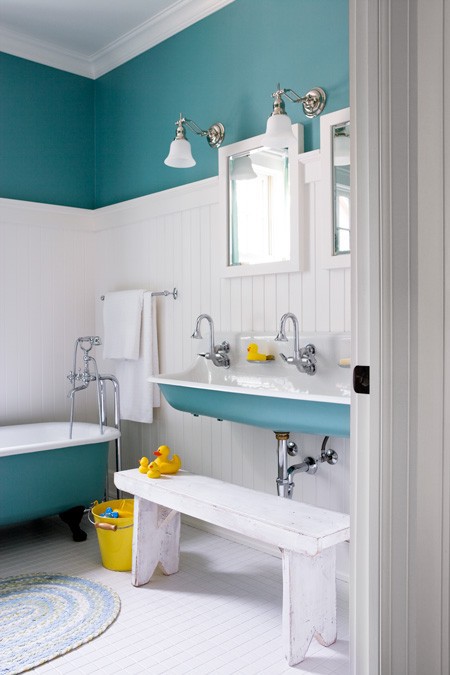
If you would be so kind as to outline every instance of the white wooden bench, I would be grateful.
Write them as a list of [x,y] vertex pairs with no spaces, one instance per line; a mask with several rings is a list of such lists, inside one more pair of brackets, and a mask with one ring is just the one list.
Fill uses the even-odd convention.
[[179,570],[180,512],[190,516],[279,547],[282,553],[283,593],[282,627],[284,652],[290,666],[303,660],[312,639],[315,635],[321,644],[328,646],[336,641],[336,612],[335,545],[349,539],[349,516],[201,476],[182,471],[174,475],[150,479],[135,469],[115,473],[114,479],[116,487],[135,496],[133,544],[132,585],[139,586],[147,584],[158,565],[167,576]]

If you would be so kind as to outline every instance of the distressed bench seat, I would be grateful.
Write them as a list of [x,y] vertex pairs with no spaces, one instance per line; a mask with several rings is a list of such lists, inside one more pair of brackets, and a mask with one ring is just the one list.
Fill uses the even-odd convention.
[[176,474],[152,480],[135,469],[115,473],[114,480],[116,487],[135,496],[132,566],[132,585],[139,586],[147,584],[158,565],[167,576],[179,570],[180,513],[185,514],[280,548],[282,556],[283,593],[282,628],[284,653],[290,666],[303,660],[312,639],[315,635],[321,644],[328,646],[336,641],[336,610],[335,545],[349,539],[349,516],[260,492],[211,478],[182,471]]

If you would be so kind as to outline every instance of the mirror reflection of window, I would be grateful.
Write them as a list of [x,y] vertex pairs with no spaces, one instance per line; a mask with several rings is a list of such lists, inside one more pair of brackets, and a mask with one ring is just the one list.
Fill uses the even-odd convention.
[[287,150],[258,149],[229,157],[230,194],[230,218],[229,265],[236,265],[286,261],[290,259],[290,216],[288,159]]
[[350,253],[350,122],[333,126],[333,187],[334,201],[333,228],[334,233],[333,240],[333,256]]

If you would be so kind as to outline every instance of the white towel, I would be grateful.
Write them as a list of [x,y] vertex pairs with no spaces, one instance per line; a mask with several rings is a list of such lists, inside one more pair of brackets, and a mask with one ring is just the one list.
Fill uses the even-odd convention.
[[104,338],[103,358],[138,360],[140,354],[141,321],[144,295],[144,290],[136,290],[113,292],[105,294],[103,310]]
[[120,397],[121,419],[129,420],[138,422],[149,423],[153,422],[153,408],[160,406],[160,396],[159,387],[148,382],[147,378],[151,375],[159,373],[156,321],[155,302],[150,292],[144,293],[140,339],[140,349],[139,360],[121,360],[117,362],[116,373],[120,388]]

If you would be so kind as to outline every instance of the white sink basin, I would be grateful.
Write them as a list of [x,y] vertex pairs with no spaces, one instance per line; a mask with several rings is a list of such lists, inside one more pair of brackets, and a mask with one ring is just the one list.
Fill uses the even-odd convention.
[[[274,342],[273,336],[240,334],[231,337],[230,368],[218,368],[202,356],[198,356],[193,364],[183,372],[153,376],[149,380],[157,383],[170,405],[179,410],[271,429],[275,431],[297,432],[348,437],[350,429],[350,394],[351,378],[350,369],[339,366],[340,359],[350,356],[350,339],[348,334],[318,334],[301,335],[300,342],[301,347],[311,342],[316,348],[317,370],[313,376],[298,371],[295,366],[285,363],[279,356],[280,350],[287,355],[293,354],[292,339],[287,343]],[[275,361],[247,362],[247,345],[252,342],[258,343],[260,352],[274,354]]]

